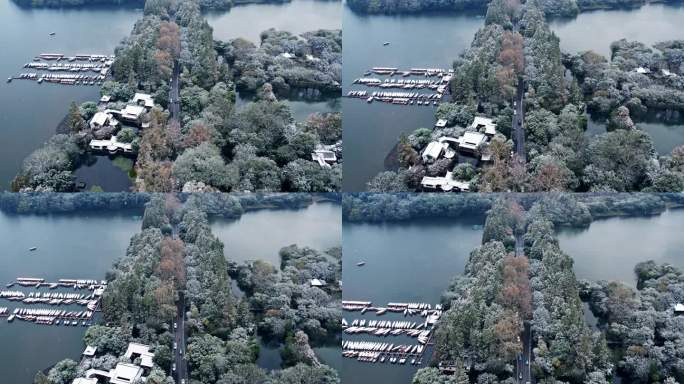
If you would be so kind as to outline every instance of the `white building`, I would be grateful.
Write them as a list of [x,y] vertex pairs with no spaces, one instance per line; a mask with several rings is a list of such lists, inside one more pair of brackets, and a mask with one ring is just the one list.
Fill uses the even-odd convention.
[[459,137],[459,149],[465,151],[474,153],[478,151],[479,146],[487,142],[487,135],[477,132],[466,131],[463,136]]
[[120,115],[121,119],[129,121],[140,125],[142,116],[146,111],[144,106],[134,105],[127,105],[124,109],[120,111]]
[[662,69],[661,71],[664,76],[669,77],[677,77],[677,74],[673,73],[667,69]]
[[148,94],[141,93],[137,93],[134,95],[133,102],[139,106],[143,106],[148,109],[154,107],[154,102],[152,96]]
[[119,123],[118,122],[111,113],[107,112],[97,112],[90,121],[89,125],[91,129],[97,129],[105,127],[117,127]]
[[107,140],[93,140],[89,143],[89,147],[93,150],[98,151],[107,151],[112,154],[120,152],[127,153],[133,153],[133,147],[131,143],[125,143],[118,141],[116,135]]
[[72,384],[98,384],[98,382],[97,378],[77,378],[72,381]]
[[323,287],[327,285],[325,281],[317,279],[311,279],[310,284],[313,287]]
[[337,162],[337,158],[335,152],[325,149],[316,149],[312,154],[312,160],[318,162],[321,167],[330,167],[330,164],[333,164]]
[[88,357],[94,357],[96,352],[97,348],[92,346],[87,346],[82,355]]
[[453,179],[453,172],[449,172],[443,177],[430,177],[426,176],[422,178],[421,184],[423,188],[428,189],[437,190],[441,190],[446,192],[457,191],[469,191],[470,183]]
[[435,128],[445,128],[447,125],[447,120],[445,119],[439,119],[435,124]]
[[125,356],[128,359],[132,361],[139,357],[140,357],[141,361],[141,366],[147,368],[152,368],[153,364],[154,353],[150,352],[150,347],[146,345],[135,343],[129,343]]
[[492,119],[486,117],[476,116],[470,126],[470,128],[478,132],[484,133],[486,135],[490,137],[494,136],[496,133],[496,126]]
[[677,303],[674,308],[675,314],[684,314],[684,304],[680,303]]
[[142,377],[144,372],[142,368],[133,364],[123,363],[118,363],[116,367],[109,372],[110,380],[110,384],[130,384],[138,382]]
[[422,155],[423,162],[431,162],[437,160],[442,154],[444,150],[444,145],[437,141],[431,141],[423,151]]

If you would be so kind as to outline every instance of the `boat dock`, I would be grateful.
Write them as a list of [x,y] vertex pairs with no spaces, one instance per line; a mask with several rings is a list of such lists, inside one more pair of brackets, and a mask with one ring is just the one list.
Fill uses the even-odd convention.
[[[86,326],[91,325],[94,314],[100,310],[101,298],[107,286],[107,282],[102,280],[86,279],[60,279],[56,282],[49,282],[42,278],[20,277],[6,285],[9,288],[16,285],[23,287],[39,289],[46,288],[51,291],[36,291],[26,292],[19,290],[0,290],[0,299],[11,301],[33,306],[39,304],[52,306],[52,308],[39,308],[17,307],[13,309],[5,308],[4,312],[0,310],[0,317],[8,317],[7,321],[12,323],[15,319],[43,325],[79,325]],[[55,309],[59,306],[80,306],[86,308],[77,310],[67,309]],[[88,292],[69,292],[57,291],[58,288],[84,291]]]
[[[28,80],[35,81],[39,84],[44,82],[48,83],[64,85],[101,85],[110,73],[111,67],[115,59],[114,55],[85,54],[80,54],[73,56],[67,56],[57,53],[43,53],[24,65],[25,68],[42,72],[28,72],[9,77],[6,81],[19,80]],[[87,72],[94,72],[95,74],[88,75]]]
[[394,343],[381,341],[351,340],[342,340],[343,357],[352,358],[360,362],[379,363],[423,365],[423,356],[429,344],[430,346],[435,324],[439,322],[443,310],[441,304],[433,305],[426,303],[389,303],[383,307],[375,306],[369,301],[342,301],[342,310],[349,312],[374,313],[377,317],[389,313],[403,314],[404,317],[420,317],[420,320],[379,320],[357,319],[349,321],[343,318],[342,323],[343,334],[352,335],[367,335],[382,338],[394,336],[402,336],[416,338],[418,344],[404,343]]
[[[395,105],[438,106],[449,90],[449,86],[454,74],[453,69],[448,70],[436,68],[412,68],[404,71],[394,67],[375,67],[365,73],[363,77],[355,79],[352,84],[361,86],[391,90],[404,90],[402,91],[389,91],[371,92],[367,90],[350,90],[345,97],[364,99],[369,103],[376,101],[388,103]],[[373,77],[373,74],[377,75],[388,76],[387,78]],[[425,79],[410,78],[417,76],[428,77]],[[395,75],[400,75],[404,78],[394,78]],[[432,93],[416,91],[428,90]]]

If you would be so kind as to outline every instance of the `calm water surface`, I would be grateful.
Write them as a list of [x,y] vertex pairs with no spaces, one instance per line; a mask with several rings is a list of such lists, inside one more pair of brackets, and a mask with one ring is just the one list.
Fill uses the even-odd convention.
[[563,228],[558,231],[558,237],[561,248],[574,259],[574,268],[578,279],[603,280],[620,280],[636,287],[636,277],[633,270],[637,263],[650,260],[660,263],[669,263],[684,268],[682,253],[684,246],[684,239],[681,235],[684,222],[684,210],[669,210],[658,216],[629,218],[613,218],[595,221],[586,229],[573,229]]
[[[610,59],[611,54],[610,43],[624,38],[631,41],[638,41],[650,46],[658,42],[669,40],[684,39],[684,29],[681,24],[684,19],[684,6],[678,5],[656,4],[650,4],[634,10],[601,10],[583,13],[572,19],[550,20],[550,28],[560,37],[561,50],[574,53],[588,50],[592,50]],[[654,121],[637,122],[637,126],[650,134],[653,139],[656,150],[661,154],[669,154],[674,147],[684,144],[684,124],[666,124]],[[591,123],[589,133],[602,133],[606,131],[605,124],[595,124],[593,132]]]
[[[343,82],[343,95],[350,90],[374,89],[351,85],[352,80],[363,76],[364,72],[375,66],[407,68],[413,67],[450,68],[454,59],[471,44],[474,34],[483,24],[483,17],[476,15],[451,14],[400,16],[367,16],[355,14],[345,6],[343,12],[343,45],[354,49],[344,49]],[[434,107],[416,106],[395,106],[384,103],[367,104],[364,100],[344,98],[342,102],[345,149],[345,164],[343,186],[346,191],[366,191],[366,183],[379,172],[384,170],[384,159],[397,142],[401,133],[409,133],[420,127],[432,127],[435,121]],[[388,46],[382,46],[385,41],[392,43]]]
[[[483,232],[480,225],[484,223],[484,218],[419,220],[403,223],[381,224],[360,224],[344,223],[343,228],[343,241],[344,253],[343,262],[344,300],[371,301],[379,306],[391,302],[403,302],[412,301],[436,304],[454,276],[462,274],[470,254],[481,242]],[[380,383],[409,383],[418,366],[360,363],[355,360],[343,358],[343,382],[375,384]],[[343,312],[343,317],[350,321],[355,318],[378,319],[375,315],[362,315],[358,312]],[[345,336],[345,339],[372,340],[372,336],[365,335]],[[415,339],[393,338],[387,342],[406,342],[415,343]],[[403,319],[402,315],[385,314],[383,320]],[[423,367],[429,361],[429,350],[424,356]],[[366,265],[359,267],[355,264],[360,261],[365,261]]]
[[[297,34],[322,29],[340,29],[342,25],[342,8],[341,1],[329,0],[294,0],[288,3],[280,4],[257,4],[239,5],[226,12],[206,12],[205,17],[213,29],[213,39],[224,41],[241,37],[253,42],[258,46],[261,40],[260,35],[263,31],[272,28]],[[304,121],[311,114],[317,112],[339,112],[341,107],[339,99],[334,99],[318,101],[288,100],[282,99],[290,108],[294,118],[298,121]],[[237,104],[238,109],[253,98],[253,95],[238,95]]]
[[85,183],[85,190],[89,190],[94,187],[99,187],[106,192],[113,192],[128,191],[131,189],[133,182],[130,176],[130,171],[133,165],[134,159],[130,159],[122,156],[92,156],[94,162],[81,165],[74,173],[77,181]]
[[624,38],[631,41],[639,41],[650,46],[657,42],[684,38],[684,29],[681,24],[684,19],[684,6],[660,4],[650,4],[634,10],[601,10],[583,13],[572,19],[556,19],[549,22],[550,27],[560,39],[561,50],[573,53],[588,50],[592,50],[610,59],[610,43]]
[[341,244],[340,234],[341,220],[341,206],[333,203],[324,202],[313,204],[304,209],[296,210],[260,210],[245,213],[242,217],[236,220],[212,219],[212,231],[225,245],[224,252],[229,261],[241,262],[258,259],[267,261],[276,267],[280,266],[279,252],[281,248],[294,244],[310,247],[322,251]]
[[[140,230],[139,212],[126,211],[108,214],[79,213],[49,216],[9,215],[0,212],[0,263],[0,283],[3,290],[6,284],[19,276],[44,278],[49,281],[65,278],[103,279],[115,260],[125,255],[131,236]],[[80,327],[44,326],[15,321],[9,325],[3,317],[0,321],[0,339],[4,347],[0,349],[0,368],[3,383],[32,383],[35,374],[65,358],[78,359],[84,347],[82,338],[86,328]],[[0,306],[14,308],[13,302],[2,300]],[[28,252],[29,247],[39,247],[35,252]],[[13,288],[27,292],[29,288]]]
[[[3,149],[0,153],[0,189],[8,189],[10,182],[19,169],[24,158],[53,135],[58,124],[66,114],[72,101],[79,103],[99,98],[99,88],[95,86],[63,86],[16,80],[11,83],[4,82],[7,77],[27,71],[22,66],[40,53],[55,52],[70,55],[80,53],[112,54],[122,38],[128,36],[135,22],[142,15],[139,10],[122,7],[89,7],[85,9],[72,9],[60,10],[50,9],[34,10],[18,8],[11,0],[0,1],[0,24],[2,28],[0,35],[0,45],[3,57],[0,61],[0,74],[3,79],[0,83],[0,140],[3,144]],[[55,36],[49,36],[49,32],[56,32]]]
[[207,12],[205,17],[214,30],[214,39],[223,41],[241,37],[251,41],[258,45],[260,41],[260,33],[271,28],[290,32],[296,34],[321,29],[341,29],[342,8],[341,1],[327,0],[295,0],[284,4],[257,4],[239,5],[226,12]]
[[[260,259],[267,261],[276,267],[280,266],[279,250],[283,247],[293,244],[310,247],[322,251],[341,244],[341,207],[337,204],[326,202],[312,204],[304,209],[294,210],[262,210],[245,213],[239,220],[212,219],[212,231],[224,244],[224,252],[228,260],[238,262]],[[256,364],[265,369],[272,370],[280,368],[282,360],[280,355],[281,345],[268,344],[260,340],[260,352]],[[339,361],[333,352],[339,357],[339,348],[324,346],[315,348],[316,355],[325,363],[339,370]]]

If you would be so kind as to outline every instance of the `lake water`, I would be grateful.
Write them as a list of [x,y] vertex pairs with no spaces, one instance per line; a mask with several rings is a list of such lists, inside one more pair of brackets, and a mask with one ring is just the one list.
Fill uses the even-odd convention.
[[[460,52],[469,46],[476,31],[484,24],[480,16],[459,14],[451,15],[372,16],[357,15],[344,6],[343,14],[344,46],[353,46],[355,50],[345,50],[343,74],[343,94],[352,89],[364,89],[351,86],[351,81],[362,76],[365,71],[374,66],[410,67],[415,66],[447,67]],[[379,172],[385,169],[384,160],[402,133],[409,133],[420,127],[431,127],[434,123],[434,112],[431,108],[395,106],[379,103],[368,104],[361,100],[345,98],[342,103],[344,112],[345,160],[344,190],[349,191],[365,190],[367,181]],[[586,12],[573,19],[552,20],[549,25],[561,39],[561,48],[565,51],[574,52],[590,49],[609,57],[611,42],[624,38],[652,44],[658,41],[684,38],[684,29],[680,27],[684,16],[684,7],[659,4],[651,4],[635,10],[617,10]],[[651,134],[659,153],[669,153],[674,146],[684,143],[684,126],[647,122],[638,125]],[[597,132],[602,132],[606,129],[597,124]],[[392,42],[389,46],[382,46],[384,41]]]
[[[343,243],[344,251],[343,264],[344,300],[371,301],[375,304],[381,306],[389,302],[424,302],[434,304],[439,303],[441,295],[455,276],[463,273],[465,265],[471,252],[480,245],[483,231],[481,226],[473,227],[484,223],[484,218],[416,220],[402,223],[380,224],[362,224],[344,223],[343,228]],[[363,363],[343,357],[343,381],[354,383],[408,383],[419,366]],[[350,322],[355,318],[378,319],[374,314],[362,315],[358,312],[343,312],[343,317]],[[414,344],[416,339],[409,339],[402,336],[384,340],[393,343],[409,342]],[[343,339],[366,340],[378,339],[367,335],[345,335]],[[385,314],[383,320],[405,319],[399,314]],[[423,366],[429,362],[430,350],[423,357]],[[355,264],[360,261],[365,261],[366,265],[360,267]]]
[[[319,202],[302,209],[262,210],[247,212],[238,220],[211,219],[212,232],[224,243],[224,253],[229,261],[241,262],[258,259],[267,261],[279,269],[280,264],[279,249],[292,244],[309,247],[322,251],[341,245],[341,205],[329,202]],[[256,364],[263,368],[270,370],[279,369],[282,361],[280,354],[281,345],[268,344],[260,340],[260,352]],[[339,357],[340,349],[332,346],[319,346],[313,349],[321,361],[339,370],[340,366]]]
[[[22,215],[6,215],[0,211],[0,246],[1,251],[0,285],[5,289],[5,284],[19,277],[38,277],[53,281],[63,278],[103,279],[115,260],[124,256],[131,237],[140,230],[139,212],[126,211],[107,214],[79,213],[48,216]],[[0,318],[0,338],[4,347],[0,349],[0,368],[3,383],[32,383],[36,373],[66,358],[78,359],[85,346],[81,340],[86,328],[36,325],[17,321],[8,324],[5,318]],[[0,307],[14,308],[13,302],[1,300]],[[32,289],[12,287],[27,293]],[[29,247],[39,247],[35,252],[28,252]]]
[[[684,28],[680,25],[684,19],[684,5],[650,4],[634,10],[600,10],[582,13],[573,19],[558,19],[549,21],[550,27],[560,39],[560,44],[563,51],[575,53],[587,50],[592,50],[610,59],[611,54],[610,47],[612,42],[625,38],[631,41],[638,41],[650,46],[661,41],[680,39],[684,39]],[[684,124],[668,124],[652,121],[647,122],[637,122],[637,126],[651,135],[658,153],[663,154],[669,154],[674,147],[684,144]],[[598,133],[605,132],[605,125],[600,124],[595,127]]]
[[[414,67],[451,68],[453,60],[470,45],[475,33],[483,24],[483,17],[475,15],[453,14],[398,16],[367,16],[356,14],[345,5],[343,12],[343,45],[350,48],[344,49],[343,82],[343,95],[350,90],[374,89],[351,85],[353,80],[360,77],[369,69],[376,66],[407,68]],[[342,102],[345,151],[345,164],[343,186],[345,191],[366,191],[366,183],[374,176],[385,169],[384,161],[402,133],[409,133],[420,127],[431,127],[435,124],[434,107],[416,106],[396,106],[383,103],[367,104],[365,100],[344,98]],[[382,46],[385,41],[392,43],[388,46]]]
[[[214,30],[213,35],[214,39],[224,41],[241,37],[260,45],[260,33],[268,29],[273,28],[297,34],[322,29],[340,29],[342,25],[342,1],[328,0],[294,0],[288,3],[278,4],[257,4],[239,5],[226,12],[206,12],[205,17]],[[312,113],[338,112],[342,109],[339,97],[326,100],[298,100],[281,98],[290,108],[295,121],[304,121]],[[254,95],[238,95],[236,104],[239,108],[252,99]]]
[[625,38],[631,41],[639,41],[649,46],[657,42],[684,38],[684,29],[681,24],[684,19],[684,6],[660,4],[650,4],[634,10],[600,10],[581,13],[576,18],[568,19],[556,19],[549,22],[550,27],[560,39],[561,50],[573,53],[588,50],[592,50],[610,59],[610,43]]
[[[678,146],[684,145],[684,125],[657,122],[650,118],[648,121],[635,121],[637,128],[647,132],[652,138],[654,147],[659,154],[664,155],[670,154],[673,149]],[[585,134],[590,137],[607,132],[607,121],[595,120],[588,116],[588,122]]]
[[[3,32],[0,36],[3,57],[0,61],[0,73],[3,79],[27,71],[22,66],[40,53],[53,52],[68,54],[86,53],[111,54],[122,38],[128,36],[135,22],[142,15],[139,10],[122,7],[89,7],[85,9],[68,9],[62,10],[48,9],[34,10],[19,8],[10,0],[0,1],[0,24]],[[99,88],[94,86],[63,86],[38,83],[19,79],[7,84],[4,80],[0,84],[0,140],[4,146],[0,154],[0,190],[9,188],[9,184],[20,168],[23,159],[53,135],[58,124],[66,114],[71,101],[79,103],[99,98]],[[55,36],[49,36],[49,32],[56,32]]]
[[281,248],[294,244],[310,247],[320,251],[324,251],[332,247],[341,245],[340,233],[341,223],[341,206],[330,202],[313,203],[304,209],[294,210],[285,209],[279,210],[273,210],[267,209],[248,212],[237,220],[215,219],[211,221],[212,231],[225,245],[224,252],[228,260],[240,263],[245,261],[258,259],[267,261],[276,267],[280,266],[279,252]]
[[134,159],[121,156],[92,156],[90,160],[94,163],[89,162],[80,166],[74,173],[77,182],[81,182],[85,183],[85,190],[89,190],[94,187],[99,187],[106,192],[115,192],[128,191],[131,189],[133,182],[131,175]]
[[561,248],[573,258],[576,276],[580,279],[601,280],[620,280],[636,287],[636,277],[633,270],[637,263],[650,260],[660,263],[669,263],[684,268],[684,259],[681,255],[684,248],[684,239],[681,235],[684,222],[684,210],[667,210],[659,216],[646,217],[613,218],[595,221],[586,229],[561,228],[558,232],[558,237]]
[[205,12],[205,17],[214,30],[214,39],[224,41],[241,37],[253,42],[258,45],[260,41],[260,33],[268,29],[273,28],[298,34],[319,29],[341,29],[341,1],[329,0],[294,0],[288,3],[278,4],[258,4],[238,5],[226,12]]

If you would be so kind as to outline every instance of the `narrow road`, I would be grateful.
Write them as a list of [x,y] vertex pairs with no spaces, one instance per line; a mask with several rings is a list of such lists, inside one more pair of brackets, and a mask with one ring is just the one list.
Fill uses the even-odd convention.
[[524,128],[524,91],[525,87],[523,78],[519,76],[516,94],[516,99],[514,102],[514,113],[512,123],[512,135],[515,145],[515,151],[519,158],[526,162],[525,141]]
[[516,234],[515,237],[515,257],[519,257],[524,256],[524,244],[523,240],[522,235]]
[[[174,362],[176,369],[172,373],[176,383],[179,384],[184,384],[188,383],[188,373],[186,355],[187,345],[187,339],[185,333],[185,319],[186,307],[184,291],[178,291],[178,300],[176,303],[177,312],[173,327],[174,327]],[[172,225],[172,236],[174,240],[178,238],[178,225]]]
[[179,90],[180,65],[178,60],[174,60],[174,66],[173,71],[172,78],[170,82],[169,99],[169,103],[170,119],[172,120],[179,121],[180,107]]
[[529,322],[525,322],[524,327],[523,336],[522,334],[523,350],[520,371],[523,379],[519,381],[523,384],[533,383],[533,379],[531,374],[532,350],[532,336],[531,327]]
[[177,303],[177,312],[174,324],[174,342],[176,347],[174,351],[174,363],[176,367],[176,371],[172,373],[177,384],[188,382],[188,378],[187,361],[185,356],[186,350],[185,319],[185,298],[183,292],[179,292],[179,299]]
[[[532,351],[532,337],[531,326],[529,322],[525,320],[523,333],[521,335],[521,342],[523,346],[523,352],[516,360],[516,379],[519,384],[530,384],[534,382],[531,373]],[[515,257],[524,257],[524,245],[523,236],[519,234],[515,234]]]

